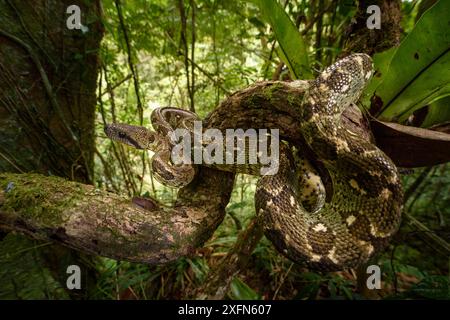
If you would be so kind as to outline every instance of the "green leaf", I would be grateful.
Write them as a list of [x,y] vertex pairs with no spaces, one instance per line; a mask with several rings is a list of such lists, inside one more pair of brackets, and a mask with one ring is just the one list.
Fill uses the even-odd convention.
[[396,51],[396,48],[391,48],[387,50],[376,54],[372,57],[375,71],[373,76],[364,91],[363,95],[361,99],[365,107],[369,107],[371,98],[375,91],[386,76],[392,59]]
[[299,287],[297,295],[296,294],[295,299],[299,299],[303,300],[308,299],[312,300],[316,298],[319,292],[321,282],[325,280],[319,275],[315,273],[311,272],[306,272],[301,275],[301,282],[300,280],[301,285]]
[[310,71],[306,44],[299,32],[281,5],[275,0],[249,0],[257,5],[261,12],[263,18],[272,28],[279,45],[278,52],[282,60],[288,67],[291,72],[293,78],[298,79],[312,79],[313,75]]
[[427,115],[422,125],[423,127],[427,128],[433,125],[442,123],[450,121],[450,96],[434,102],[429,105],[429,110]]
[[450,9],[450,2],[441,0],[432,7],[421,17],[412,31],[402,42],[396,51],[391,61],[388,72],[374,93],[382,100],[380,119],[389,121],[396,120],[400,122],[405,121],[412,112],[438,99],[450,94],[450,31],[450,19],[448,13]]
[[340,288],[343,292],[346,298],[350,300],[354,298],[352,293],[350,289],[345,285],[345,284],[340,287]]
[[396,269],[396,271],[402,273],[414,276],[415,277],[420,280],[422,280],[424,277],[424,273],[416,267],[414,266],[403,264],[399,264]]
[[201,282],[205,279],[207,272],[208,274],[209,268],[208,266],[203,259],[199,258],[194,258],[192,259],[186,259],[192,269],[193,273],[194,273],[196,278]]
[[228,211],[235,211],[236,209],[240,209],[245,207],[248,203],[244,201],[243,202],[239,202],[230,204],[227,208]]
[[448,276],[442,276],[436,275],[425,278],[419,283],[415,285],[411,288],[411,291],[420,296],[425,298],[432,299],[446,300],[450,299],[450,284]]
[[232,280],[230,288],[231,292],[231,298],[235,300],[260,300],[261,298],[259,294],[257,293],[242,281],[238,278],[236,277]]
[[264,29],[265,27],[264,23],[257,18],[256,17],[252,17],[248,19],[249,22],[253,24],[256,28],[260,29]]
[[332,281],[331,280],[328,284],[328,288],[330,293],[331,299],[336,298],[337,294],[337,289],[335,283]]

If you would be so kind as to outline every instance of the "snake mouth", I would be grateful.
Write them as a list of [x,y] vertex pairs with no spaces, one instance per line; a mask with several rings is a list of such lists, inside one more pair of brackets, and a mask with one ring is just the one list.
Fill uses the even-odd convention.
[[104,131],[107,136],[111,139],[128,145],[133,147],[137,149],[145,149],[142,145],[132,137],[132,134],[139,134],[140,127],[131,126],[131,125],[112,123],[114,124],[109,124],[105,126]]
[[121,133],[119,133],[119,139],[126,144],[132,146],[137,149],[145,149],[140,145],[133,139],[125,134]]

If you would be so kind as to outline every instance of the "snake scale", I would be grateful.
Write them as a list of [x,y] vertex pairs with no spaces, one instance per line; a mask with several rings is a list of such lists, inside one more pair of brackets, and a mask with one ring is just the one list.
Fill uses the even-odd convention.
[[[243,121],[232,124],[240,127],[262,126],[269,127],[280,126],[280,136],[286,143],[280,143],[279,168],[277,174],[261,176],[258,181],[255,197],[255,208],[266,235],[280,252],[293,261],[301,263],[306,262],[311,268],[330,271],[353,267],[363,264],[386,246],[399,227],[403,201],[403,193],[399,174],[393,162],[371,142],[352,131],[342,124],[341,115],[352,104],[357,102],[373,73],[372,59],[364,54],[353,54],[338,61],[324,70],[317,78],[311,81],[297,81],[282,84],[281,89],[302,85],[305,90],[298,103],[294,103],[296,107],[283,106],[284,110],[266,110],[261,117],[244,118],[248,110],[242,110]],[[177,127],[192,128],[192,121],[198,119],[194,113],[174,108],[161,108],[153,111],[152,120],[155,131],[140,127],[123,124],[110,124],[104,129],[108,137],[140,149],[149,149],[155,152],[152,162],[152,169],[158,179],[166,184],[177,187],[187,185],[197,174],[193,165],[174,165],[170,163],[171,142],[166,136]],[[323,185],[318,172],[301,155],[301,150],[297,143],[299,134],[331,177],[332,191],[325,202]],[[226,121],[219,120],[218,114],[225,115],[227,103],[224,103],[206,119],[212,127],[215,123],[222,131]],[[211,165],[214,169],[253,174],[257,172],[254,166],[248,165],[235,166]],[[298,122],[296,132],[283,131],[283,115]],[[279,119],[273,116],[273,112],[280,112]]]

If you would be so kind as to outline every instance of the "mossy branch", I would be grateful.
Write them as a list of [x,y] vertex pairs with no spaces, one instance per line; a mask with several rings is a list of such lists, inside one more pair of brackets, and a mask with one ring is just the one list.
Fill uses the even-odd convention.
[[78,250],[85,252],[121,260],[153,264],[163,264],[194,252],[195,247],[200,246],[223,219],[224,210],[218,210],[211,216],[195,208],[177,207],[170,208],[158,205],[154,200],[155,207],[150,210],[143,209],[126,198],[113,193],[96,189],[92,186],[69,181],[58,177],[48,177],[37,174],[17,174],[1,173],[0,178],[0,229],[20,231],[37,239],[56,241]]

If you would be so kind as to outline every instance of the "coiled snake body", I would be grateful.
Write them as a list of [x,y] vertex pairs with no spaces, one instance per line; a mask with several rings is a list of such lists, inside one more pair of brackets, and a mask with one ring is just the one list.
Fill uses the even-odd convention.
[[[403,195],[400,179],[396,167],[388,157],[373,144],[350,131],[341,124],[341,113],[352,103],[356,103],[373,72],[371,58],[364,54],[353,54],[337,62],[323,71],[318,78],[309,83],[300,110],[295,111],[298,115],[300,131],[307,144],[327,170],[332,180],[332,194],[324,202],[324,189],[316,171],[302,176],[299,172],[306,171],[304,167],[299,167],[298,152],[293,153],[287,144],[280,144],[279,169],[276,174],[263,176],[259,179],[255,196],[255,206],[266,235],[280,252],[295,262],[306,262],[313,268],[324,270],[337,270],[362,264],[387,245],[389,240],[399,227],[402,207]],[[161,108],[152,113],[152,121],[157,131],[153,132],[145,128],[120,124],[109,124],[104,132],[111,138],[138,148],[156,151],[153,161],[153,169],[158,179],[172,186],[185,186],[195,175],[195,169],[190,165],[172,166],[167,155],[171,148],[167,135],[170,130],[179,127],[191,128],[191,122],[196,119],[195,114],[174,108]],[[233,166],[219,165],[219,169],[253,174],[258,171],[250,166]],[[309,189],[313,199],[305,200],[304,189]],[[314,177],[314,183],[304,177]]]

